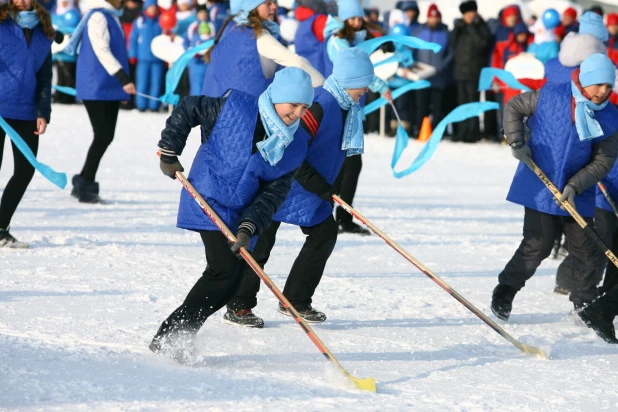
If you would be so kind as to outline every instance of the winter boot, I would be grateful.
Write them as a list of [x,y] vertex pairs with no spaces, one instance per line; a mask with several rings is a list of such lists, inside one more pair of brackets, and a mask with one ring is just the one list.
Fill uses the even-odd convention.
[[196,359],[195,348],[195,340],[196,332],[188,330],[173,330],[163,334],[157,333],[149,346],[149,348],[153,353],[165,356],[180,364],[186,365],[190,365],[194,364]]
[[555,294],[564,295],[570,295],[570,291],[557,285],[556,285],[553,291]]
[[576,311],[586,326],[594,330],[599,337],[608,343],[614,344],[618,344],[613,323],[614,318],[618,315],[618,287],[615,287],[609,292],[580,309]]
[[104,200],[99,197],[99,182],[89,181],[83,180],[80,186],[78,193],[79,202],[84,203],[97,204],[95,203],[104,204]]
[[235,311],[228,309],[223,318],[224,322],[229,324],[234,325],[252,328],[264,328],[264,323],[263,319],[258,317],[254,315],[251,309],[243,309]]
[[19,241],[9,233],[9,226],[5,229],[0,229],[0,248],[24,249],[26,249],[30,246],[26,243]]
[[367,236],[372,235],[370,231],[351,221],[338,221],[338,233],[345,233],[358,234],[363,236]]
[[491,309],[494,314],[500,319],[504,321],[508,321],[510,315],[512,310],[512,303],[515,296],[518,291],[519,290],[502,284],[498,284],[495,288],[492,295]]
[[79,192],[84,181],[83,177],[81,175],[77,174],[72,177],[72,180],[73,188],[70,195],[76,198],[79,198]]
[[[299,313],[302,318],[308,323],[322,323],[327,319],[326,315],[322,312],[315,310],[309,303],[304,310],[296,309]],[[281,303],[278,306],[278,311],[282,314],[287,316],[291,316],[289,312],[285,309]]]

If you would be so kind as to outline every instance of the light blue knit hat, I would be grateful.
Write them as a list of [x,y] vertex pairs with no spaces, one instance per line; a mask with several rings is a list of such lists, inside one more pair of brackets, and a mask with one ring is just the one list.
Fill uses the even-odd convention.
[[616,68],[610,58],[604,54],[598,53],[594,53],[584,60],[581,64],[579,78],[582,87],[598,84],[611,84],[613,89],[615,84],[616,72]]
[[270,86],[271,99],[273,104],[280,103],[303,103],[309,106],[312,104],[314,97],[314,89],[313,89],[310,75],[300,68],[292,67],[288,67],[276,72],[273,82]]
[[232,4],[236,2],[231,3],[230,8],[231,8],[231,12],[234,16],[235,15],[234,10],[237,9],[236,12],[243,11],[248,13],[249,12],[253,10],[266,1],[264,0],[239,0],[240,5],[234,4]]
[[242,0],[230,0],[230,9],[231,15],[235,16],[241,9],[242,4]]
[[340,0],[337,2],[338,8],[338,17],[344,21],[350,18],[355,17],[364,17],[364,11],[359,1],[357,0]]
[[609,34],[607,29],[603,22],[602,17],[594,12],[589,11],[584,13],[580,19],[579,34],[588,34],[598,38],[603,42],[607,42],[609,38]]
[[355,89],[368,87],[374,81],[374,67],[367,53],[363,50],[354,47],[340,50],[333,61],[333,71],[332,75],[337,82],[343,87],[347,89]]

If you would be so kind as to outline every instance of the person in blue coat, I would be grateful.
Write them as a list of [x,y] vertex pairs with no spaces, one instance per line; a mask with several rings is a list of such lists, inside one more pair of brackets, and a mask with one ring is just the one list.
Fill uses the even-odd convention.
[[[136,69],[136,88],[138,93],[144,94],[157,97],[163,93],[163,83],[164,79],[165,63],[154,55],[151,49],[152,40],[163,33],[159,23],[159,10],[156,0],[146,0],[142,14],[133,24],[133,28],[131,32],[129,44],[129,59],[137,58]],[[142,112],[148,109],[155,112],[159,110],[160,104],[160,100],[149,99],[138,94],[135,99],[137,109]]]
[[[177,3],[178,10],[176,14],[177,23],[175,28],[173,29],[173,33],[179,36],[184,37],[190,25],[194,23],[197,19],[196,12],[193,8],[192,1],[190,0],[178,0]],[[206,7],[203,4],[202,7]]]
[[[538,165],[562,193],[560,201],[568,201],[580,214],[590,227],[594,227],[595,185],[609,173],[615,161],[618,148],[618,110],[608,102],[615,80],[615,66],[605,54],[593,54],[587,58],[573,74],[571,83],[548,83],[538,90],[517,95],[506,104],[504,116],[504,131],[514,157],[521,161],[515,174],[507,200],[525,207],[523,239],[517,251],[499,276],[499,283],[493,291],[491,307],[494,314],[502,320],[508,320],[515,295],[534,274],[537,268],[551,253],[557,232],[562,226],[567,240],[567,247],[574,269],[573,289],[570,298],[576,309],[580,309],[598,297],[595,276],[599,255],[596,244],[590,239],[573,218],[554,201],[554,197],[532,170],[530,158]],[[526,116],[532,133],[527,143],[524,139],[524,127],[523,120]]]
[[[346,157],[359,154],[363,149],[362,111],[359,102],[373,81],[374,69],[367,53],[359,49],[349,48],[340,52],[335,59],[333,74],[326,81],[324,86],[316,89],[314,102],[303,118],[297,135],[309,135],[310,143],[306,158],[296,175],[289,195],[274,217],[273,222],[258,239],[253,255],[262,267],[267,263],[276,240],[276,234],[282,222],[298,226],[307,237],[302,249],[292,267],[283,292],[290,302],[307,322],[318,323],[326,320],[326,315],[312,307],[312,297],[322,277],[327,262],[336,244],[338,228],[333,216],[333,197],[335,190],[333,185]],[[235,298],[230,301],[224,319],[229,323],[243,326],[261,328],[264,324],[263,320],[253,314],[252,310],[257,304],[257,295],[260,285],[259,278],[246,269],[243,281]],[[278,312],[287,314],[281,305]]]
[[324,78],[309,62],[291,51],[279,41],[279,26],[276,22],[277,3],[273,0],[242,0],[239,7],[239,11],[233,20],[233,24],[223,26],[217,35],[214,46],[209,49],[205,56],[208,66],[202,90],[203,95],[214,97],[220,97],[230,89],[242,91],[258,96],[264,91],[273,80],[274,74],[283,67],[298,67],[307,72],[312,78],[312,84],[316,87],[323,84]]
[[[206,41],[212,39],[215,35],[215,28],[213,23],[208,20],[208,13],[205,5],[198,4],[197,9],[197,20],[190,25],[185,36],[185,49],[195,47]],[[189,72],[190,95],[194,96],[201,95],[201,91],[207,69],[207,65],[204,60],[204,58],[201,54],[195,56],[191,61],[188,68]]]
[[[210,0],[211,6],[209,10],[209,15],[210,21],[214,24],[216,34],[222,29],[224,24],[230,15],[236,15],[237,10],[230,11],[231,6],[229,1],[225,0]],[[202,4],[205,5],[206,1],[204,0]],[[198,0],[198,5],[199,5],[201,0]],[[234,0],[239,2],[241,0]]]
[[[52,70],[51,44],[55,34],[49,13],[41,6],[33,0],[11,0],[6,4],[0,6],[0,115],[22,138],[36,156],[38,150],[39,136],[45,133],[51,112],[51,92]],[[14,172],[4,189],[0,203],[0,248],[28,248],[27,244],[16,240],[9,231],[10,222],[34,174],[34,168],[14,143],[12,144],[14,167]],[[6,134],[0,127],[0,167],[2,163]]]
[[287,68],[277,73],[273,82],[261,96],[257,97],[241,91],[231,90],[222,97],[190,96],[183,99],[168,119],[159,144],[161,155],[160,167],[165,175],[175,179],[175,172],[184,170],[176,157],[182,153],[191,129],[199,125],[202,130],[202,143],[194,159],[188,179],[229,228],[236,229],[236,243],[230,247],[226,237],[208,217],[185,190],[181,195],[177,227],[199,232],[205,247],[207,267],[182,304],[161,325],[150,346],[151,351],[166,354],[180,362],[186,362],[184,342],[191,341],[208,317],[224,306],[234,296],[241,281],[246,264],[238,255],[240,247],[248,248],[271,222],[273,216],[286,197],[291,187],[294,174],[305,158],[309,141],[309,135],[295,135],[302,117],[313,100],[314,93],[309,75],[299,68]]
[[82,19],[73,33],[68,46],[63,50],[72,55],[78,50],[76,82],[77,99],[84,102],[94,133],[94,138],[89,150],[81,173],[73,176],[73,189],[71,194],[83,203],[104,203],[99,194],[99,183],[94,180],[102,158],[114,138],[120,102],[129,100],[129,94],[135,94],[135,85],[130,81],[126,42],[119,17],[122,13],[123,0],[90,0],[89,5],[93,7]]

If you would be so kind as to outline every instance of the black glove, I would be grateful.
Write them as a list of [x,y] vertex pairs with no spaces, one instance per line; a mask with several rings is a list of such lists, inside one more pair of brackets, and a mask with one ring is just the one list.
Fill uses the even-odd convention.
[[332,185],[328,185],[330,186],[325,187],[318,193],[317,193],[320,198],[327,201],[332,205],[330,206],[334,206],[334,201],[333,196],[336,192],[336,188]]
[[160,158],[160,168],[163,174],[173,179],[176,179],[175,172],[182,172],[185,170],[180,163],[177,156],[168,155],[161,153]]
[[532,154],[530,149],[528,145],[524,142],[518,142],[510,145],[512,152],[513,157],[520,161],[526,164],[530,170],[534,171],[531,161]]
[[240,255],[240,248],[244,248],[246,249],[249,247],[251,239],[251,234],[248,230],[244,228],[240,228],[237,232],[236,237],[236,242],[232,244],[230,241],[230,248],[233,253],[240,259],[243,257]]
[[563,210],[566,210],[562,203],[563,201],[567,201],[573,208],[577,207],[575,205],[574,198],[578,193],[577,189],[572,183],[568,183],[564,188],[561,196],[559,201],[554,198],[555,203]]

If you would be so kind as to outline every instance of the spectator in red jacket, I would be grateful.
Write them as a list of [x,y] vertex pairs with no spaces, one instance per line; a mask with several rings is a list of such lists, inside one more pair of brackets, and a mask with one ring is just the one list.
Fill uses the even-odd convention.
[[608,55],[614,64],[618,66],[618,13],[610,13],[607,17],[607,23],[606,23],[609,34],[608,47],[607,51]]
[[517,6],[513,5],[507,7],[500,12],[500,19],[501,23],[495,34],[495,43],[491,58],[491,66],[495,68],[503,69],[505,61],[504,56],[505,49],[514,41],[514,28],[521,20],[521,14],[519,9]]
[[569,7],[563,12],[562,17],[562,21],[560,25],[556,27],[555,32],[558,37],[558,42],[565,38],[568,33],[573,32],[578,32],[579,28],[579,23],[577,20],[577,12],[575,8]]

